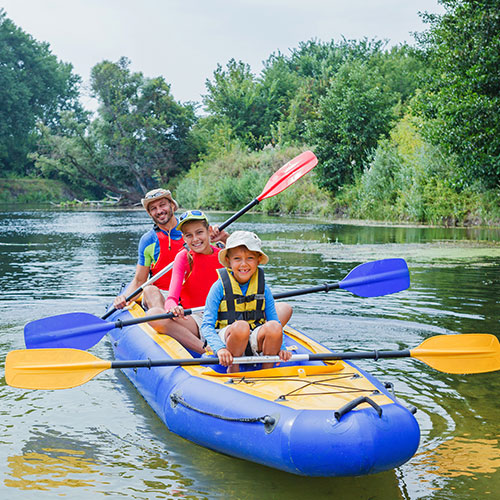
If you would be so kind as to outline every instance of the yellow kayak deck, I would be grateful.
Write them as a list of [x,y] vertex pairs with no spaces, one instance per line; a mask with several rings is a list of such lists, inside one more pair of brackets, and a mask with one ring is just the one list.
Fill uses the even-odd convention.
[[[324,365],[310,364],[276,366],[270,369],[261,369],[228,374],[218,372],[206,366],[198,365],[181,367],[191,376],[209,381],[215,384],[223,384],[239,391],[295,409],[337,410],[360,396],[367,396],[380,406],[393,403],[393,400],[383,393],[368,379],[366,375],[354,366],[343,361],[325,361]],[[139,325],[142,331],[161,347],[168,357],[175,359],[185,359],[193,356],[182,345],[167,335],[157,333],[152,327],[145,323]],[[301,345],[312,353],[330,353],[327,348],[287,325],[284,331],[289,340],[287,348],[293,352]],[[134,318],[146,315],[139,305],[135,304],[128,310]],[[369,404],[363,403],[358,409],[366,408]]]

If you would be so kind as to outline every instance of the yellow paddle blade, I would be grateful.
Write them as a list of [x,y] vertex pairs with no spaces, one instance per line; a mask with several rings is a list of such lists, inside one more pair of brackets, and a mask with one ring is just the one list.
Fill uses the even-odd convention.
[[410,351],[411,357],[418,359],[435,369],[443,372],[455,374],[466,374],[481,373],[500,370],[500,343],[495,335],[485,334],[457,334],[453,335],[441,335],[428,338],[416,348]]
[[28,389],[62,389],[75,387],[85,383],[103,371],[111,367],[111,362],[101,360],[88,352],[70,348],[52,349],[37,349],[17,350],[9,352],[6,358],[5,371],[5,376],[7,384],[13,387]]

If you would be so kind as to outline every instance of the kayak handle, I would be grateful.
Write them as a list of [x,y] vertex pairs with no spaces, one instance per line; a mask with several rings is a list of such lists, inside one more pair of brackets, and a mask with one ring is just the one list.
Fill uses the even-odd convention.
[[370,404],[377,412],[380,418],[382,417],[382,408],[375,402],[370,398],[366,396],[361,396],[348,403],[338,410],[334,412],[334,416],[338,422],[345,415],[361,404],[366,403]]

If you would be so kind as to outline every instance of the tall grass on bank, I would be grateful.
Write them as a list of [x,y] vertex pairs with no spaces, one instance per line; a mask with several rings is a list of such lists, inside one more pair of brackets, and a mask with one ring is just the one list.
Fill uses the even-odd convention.
[[[307,148],[292,147],[284,148],[270,148],[257,152],[247,152],[237,146],[215,158],[206,159],[194,165],[186,175],[179,179],[174,193],[183,207],[194,207],[221,210],[238,210],[260,194],[268,180],[278,169]],[[329,195],[320,189],[315,181],[315,174],[313,170],[277,196],[265,200],[254,209],[266,213],[313,214],[326,213],[328,209]]]
[[32,178],[5,178],[0,180],[0,203],[41,203],[58,202],[73,199],[74,196],[72,192],[64,182],[50,179]]
[[443,156],[437,148],[425,142],[418,131],[418,123],[405,116],[395,127],[387,140],[381,140],[364,172],[356,178],[354,183],[343,187],[333,203],[336,212],[352,218],[448,225],[494,224],[500,222],[500,191],[485,191],[480,185],[462,186],[457,180],[453,158]]

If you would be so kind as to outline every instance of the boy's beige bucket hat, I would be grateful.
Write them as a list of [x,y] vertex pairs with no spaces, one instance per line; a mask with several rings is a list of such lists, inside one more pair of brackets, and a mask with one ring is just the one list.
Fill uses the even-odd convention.
[[269,259],[267,255],[262,250],[262,243],[259,237],[255,233],[247,231],[236,231],[227,238],[226,247],[219,252],[218,257],[220,263],[227,267],[228,265],[226,259],[227,251],[232,248],[235,248],[239,246],[245,246],[248,250],[260,253],[262,257],[260,263],[261,265],[268,263]]

